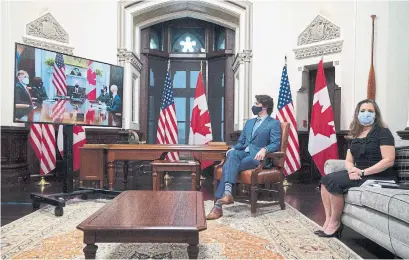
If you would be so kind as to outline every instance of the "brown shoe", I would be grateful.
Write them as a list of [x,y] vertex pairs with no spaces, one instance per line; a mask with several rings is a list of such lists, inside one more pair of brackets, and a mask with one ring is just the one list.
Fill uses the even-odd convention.
[[234,203],[233,198],[233,197],[229,195],[226,195],[224,196],[220,199],[216,201],[216,204],[221,205],[227,205],[232,204]]
[[223,216],[223,213],[222,208],[221,208],[214,206],[210,212],[206,217],[207,220],[214,220],[219,218]]

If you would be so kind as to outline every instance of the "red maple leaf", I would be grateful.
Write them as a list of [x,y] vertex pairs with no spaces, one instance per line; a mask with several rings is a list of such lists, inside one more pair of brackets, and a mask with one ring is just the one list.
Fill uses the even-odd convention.
[[82,126],[75,125],[74,127],[73,125],[73,133],[78,135],[79,133],[84,132],[84,130]]
[[210,117],[209,112],[208,110],[201,114],[201,111],[198,106],[195,106],[192,112],[192,118],[191,125],[193,133],[198,133],[204,136],[208,135],[206,134],[211,134],[210,127],[205,125],[206,124],[210,123]]
[[323,106],[317,101],[313,106],[312,110],[311,119],[311,127],[314,131],[315,136],[319,134],[326,136],[329,138],[331,135],[337,133],[335,132],[335,128],[334,126],[329,124],[329,123],[334,121],[333,112],[331,106],[329,106],[326,110],[322,112],[322,110]]
[[90,85],[96,85],[96,72],[91,70],[91,68],[88,68],[87,73],[87,79]]

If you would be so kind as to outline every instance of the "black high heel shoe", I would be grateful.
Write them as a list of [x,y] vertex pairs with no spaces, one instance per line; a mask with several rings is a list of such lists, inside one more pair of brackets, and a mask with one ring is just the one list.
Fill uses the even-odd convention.
[[316,234],[320,237],[335,237],[340,238],[341,236],[341,235],[343,228],[343,224],[341,223],[339,227],[337,229],[333,234],[327,234],[324,232],[323,231],[320,233],[317,232]]

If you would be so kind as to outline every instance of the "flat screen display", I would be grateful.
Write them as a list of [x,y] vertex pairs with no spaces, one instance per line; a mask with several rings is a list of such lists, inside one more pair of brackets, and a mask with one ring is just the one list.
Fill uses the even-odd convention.
[[123,91],[123,67],[102,62],[56,52],[16,43],[15,47],[14,100],[14,122],[31,123],[51,123],[56,124],[122,127]]

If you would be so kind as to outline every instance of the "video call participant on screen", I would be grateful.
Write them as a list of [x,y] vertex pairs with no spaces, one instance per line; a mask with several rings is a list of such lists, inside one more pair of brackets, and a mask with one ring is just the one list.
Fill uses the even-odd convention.
[[107,111],[117,113],[121,113],[122,111],[121,99],[117,93],[118,91],[118,87],[115,85],[111,85],[110,89],[112,93],[112,98],[110,102],[110,106],[107,109]]
[[82,95],[78,82],[76,82],[74,88],[72,95],[73,95],[73,98],[82,98]]
[[16,118],[20,118],[29,113],[33,108],[33,98],[31,94],[28,86],[29,82],[29,76],[27,72],[23,70],[19,70],[17,74],[17,78],[18,80],[16,84],[15,90],[15,94]]
[[104,86],[102,90],[101,88],[101,92],[100,96],[96,99],[99,101],[103,103],[108,103],[110,100],[110,95],[109,95],[107,86]]
[[43,86],[43,82],[41,78],[39,77],[34,77],[31,84],[31,92],[33,99],[35,98],[36,100],[34,101],[38,104],[42,104],[43,101],[48,99],[48,97],[44,87]]

